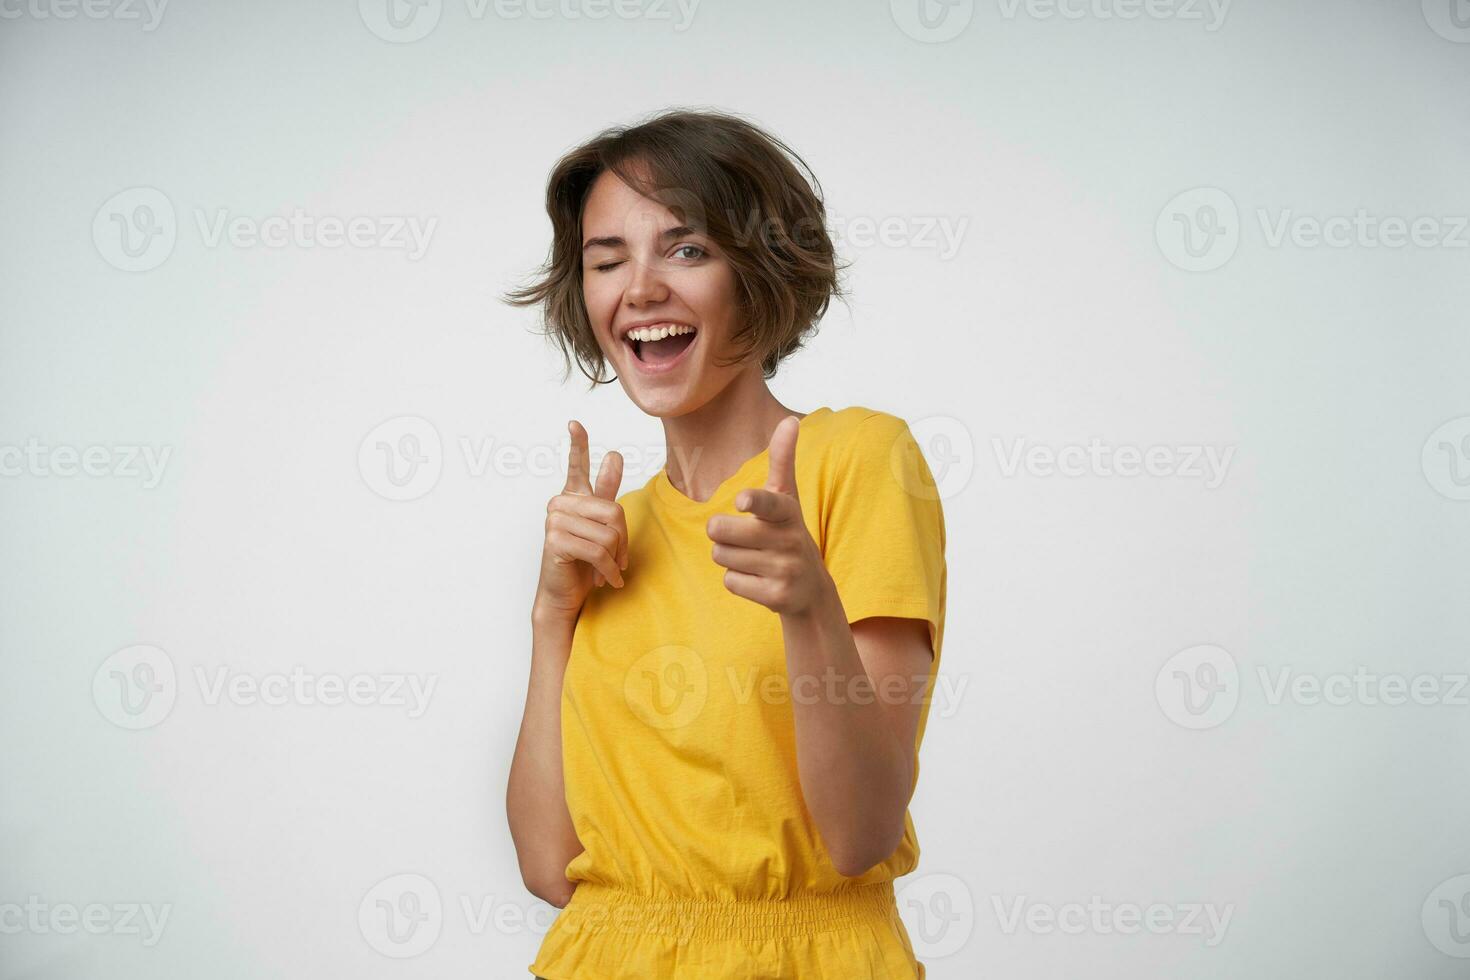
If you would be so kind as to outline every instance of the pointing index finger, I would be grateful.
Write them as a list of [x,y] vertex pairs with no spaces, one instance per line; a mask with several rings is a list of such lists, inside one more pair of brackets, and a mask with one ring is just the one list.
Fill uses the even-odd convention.
[[573,419],[568,424],[570,443],[567,480],[563,492],[589,494],[593,491],[589,479],[590,463],[587,432],[577,420]]

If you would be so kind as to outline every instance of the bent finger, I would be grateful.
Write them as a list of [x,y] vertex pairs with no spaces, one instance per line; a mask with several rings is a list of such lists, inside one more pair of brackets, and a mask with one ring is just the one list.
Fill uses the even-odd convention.
[[778,568],[776,557],[769,552],[760,549],[739,547],[716,542],[711,548],[711,558],[715,563],[728,569],[763,577],[772,575]]
[[597,571],[601,572],[606,579],[619,587],[623,586],[623,580],[613,561],[611,553],[604,547],[594,541],[576,535],[562,528],[558,528],[551,532],[548,539],[557,554],[586,562]]

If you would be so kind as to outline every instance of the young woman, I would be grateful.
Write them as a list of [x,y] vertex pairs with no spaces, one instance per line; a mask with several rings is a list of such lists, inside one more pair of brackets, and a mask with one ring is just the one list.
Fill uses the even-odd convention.
[[561,159],[546,191],[554,241],[544,275],[509,301],[543,306],[548,332],[596,385],[610,362],[628,398],[663,424],[668,463],[644,485],[619,496],[624,459],[609,451],[592,481],[586,429],[572,420],[567,482],[547,506],[545,545],[533,608],[530,682],[507,792],[508,816],[523,878],[531,893],[562,909],[529,969],[544,980],[780,979],[841,980],[924,978],[896,906],[893,880],[917,867],[918,847],[908,809],[943,636],[946,597],[945,524],[932,477],[904,420],[867,407],[788,409],[766,385],[782,359],[800,348],[840,287],[819,184],[787,146],[738,116],[671,110],[631,128],[610,129]]

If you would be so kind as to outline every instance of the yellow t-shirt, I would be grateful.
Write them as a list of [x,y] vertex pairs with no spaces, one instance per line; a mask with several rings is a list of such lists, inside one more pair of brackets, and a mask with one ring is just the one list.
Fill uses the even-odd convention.
[[[706,502],[694,501],[673,487],[665,470],[621,497],[631,544],[624,589],[594,588],[580,613],[564,678],[561,706],[565,796],[583,850],[564,872],[578,887],[544,938],[531,972],[548,980],[792,977],[890,980],[924,977],[896,909],[892,881],[916,868],[919,850],[912,820],[906,813],[903,841],[888,859],[855,878],[838,873],[802,800],[791,699],[779,614],[726,590],[704,526],[713,513],[737,514],[733,498],[741,488],[764,486],[768,473],[768,450],[746,461]],[[927,620],[935,655],[929,667],[931,697],[942,646],[946,596],[945,527],[935,482],[903,418],[857,406],[836,411],[822,407],[802,416],[796,454],[798,491],[806,526],[820,549],[850,623],[874,615]],[[925,735],[929,698],[921,708],[915,748]]]

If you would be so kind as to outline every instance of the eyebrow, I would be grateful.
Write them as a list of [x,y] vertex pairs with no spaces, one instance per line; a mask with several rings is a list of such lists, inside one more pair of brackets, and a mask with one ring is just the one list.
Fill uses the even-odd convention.
[[[583,245],[583,251],[595,247],[621,247],[626,245],[625,239],[620,236],[590,238]],[[693,228],[683,225],[679,225],[667,229],[660,233],[659,240],[664,241],[688,235],[698,234]]]

